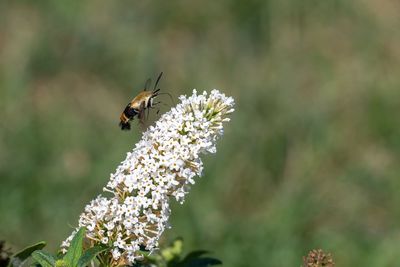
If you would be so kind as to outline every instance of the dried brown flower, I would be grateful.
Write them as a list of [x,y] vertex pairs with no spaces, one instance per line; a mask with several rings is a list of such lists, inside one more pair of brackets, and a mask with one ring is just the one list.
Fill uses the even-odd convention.
[[322,249],[314,249],[310,251],[306,257],[303,257],[303,267],[333,267],[335,264],[330,253],[324,253]]
[[10,249],[6,249],[5,246],[5,242],[0,240],[0,266],[7,266],[10,260],[11,253]]

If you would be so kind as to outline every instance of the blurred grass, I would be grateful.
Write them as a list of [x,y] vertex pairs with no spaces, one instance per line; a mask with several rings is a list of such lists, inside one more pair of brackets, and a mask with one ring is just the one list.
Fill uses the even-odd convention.
[[394,266],[397,262],[397,249],[400,245],[399,219],[400,127],[398,116],[400,109],[400,36],[399,3],[392,0],[318,1],[270,0],[266,1],[250,0],[141,2],[135,1],[4,1],[0,3],[0,193],[0,239],[6,239],[17,249],[44,238],[54,250],[70,232],[85,204],[98,194],[117,165],[140,137],[140,131],[122,132],[117,127],[119,114],[126,103],[143,85],[146,79],[164,71],[161,89],[176,95],[190,93],[192,88],[207,89],[217,88],[236,98],[236,110],[215,155],[206,156],[204,177],[198,180],[184,205],[173,204],[171,221],[173,228],[166,232],[166,239],[183,236],[187,249],[210,249],[229,266],[298,266],[308,250],[320,247],[332,253],[338,266]]

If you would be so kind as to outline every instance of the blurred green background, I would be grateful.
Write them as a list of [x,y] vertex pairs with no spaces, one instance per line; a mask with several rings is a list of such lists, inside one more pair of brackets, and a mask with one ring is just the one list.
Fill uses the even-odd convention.
[[[228,266],[300,266],[303,257],[311,248],[321,248],[332,253],[338,266],[394,266],[399,264],[397,254],[400,247],[400,122],[400,2],[392,0],[312,0],[128,1],[13,1],[1,0],[0,8],[0,236],[16,249],[40,240],[48,241],[50,250],[55,250],[76,224],[84,205],[101,192],[111,174],[140,137],[140,128],[124,133],[118,127],[119,114],[127,103],[142,87],[146,79],[165,71],[160,87],[175,96],[191,93],[192,88],[211,90],[217,88],[236,99],[236,110],[218,146],[218,154],[205,156],[205,171],[183,205],[173,203],[171,221],[172,229],[165,232],[165,241],[181,235],[186,242],[186,250],[209,249]],[[163,101],[170,106],[170,100],[166,96]]]

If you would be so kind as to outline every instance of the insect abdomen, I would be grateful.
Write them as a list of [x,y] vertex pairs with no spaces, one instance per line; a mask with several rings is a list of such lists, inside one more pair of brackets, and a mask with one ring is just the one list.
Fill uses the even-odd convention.
[[123,112],[123,113],[128,119],[132,119],[139,113],[136,110],[129,105],[128,104]]
[[125,109],[122,113],[120,117],[120,121],[119,126],[120,126],[122,130],[130,130],[131,127],[130,122],[138,113],[137,111],[128,104]]

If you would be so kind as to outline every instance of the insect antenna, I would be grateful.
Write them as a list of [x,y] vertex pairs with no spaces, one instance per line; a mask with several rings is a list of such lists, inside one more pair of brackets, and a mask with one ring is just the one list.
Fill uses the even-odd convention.
[[163,72],[161,72],[158,77],[154,86],[153,91],[155,90],[163,74]]

